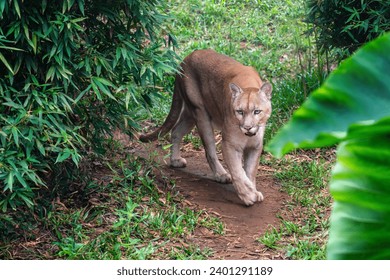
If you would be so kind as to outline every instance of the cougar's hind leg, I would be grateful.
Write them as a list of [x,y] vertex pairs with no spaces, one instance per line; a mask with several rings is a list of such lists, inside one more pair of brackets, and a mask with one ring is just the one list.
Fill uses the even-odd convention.
[[192,116],[186,108],[185,104],[182,112],[178,121],[172,130],[171,135],[171,155],[170,159],[171,159],[170,165],[173,167],[180,168],[185,167],[187,163],[185,159],[181,157],[180,146],[183,136],[190,132],[195,125],[195,122]]

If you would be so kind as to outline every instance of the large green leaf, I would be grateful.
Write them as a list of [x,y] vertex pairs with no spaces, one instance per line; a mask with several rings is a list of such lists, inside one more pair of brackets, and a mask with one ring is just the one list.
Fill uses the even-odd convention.
[[300,109],[296,111],[288,124],[275,136],[266,149],[279,157],[295,148],[305,148],[320,147],[340,143],[337,153],[337,162],[332,174],[330,189],[335,201],[331,217],[331,223],[328,247],[328,258],[335,259],[390,259],[390,52],[390,33],[366,45],[354,55],[343,63],[329,78],[324,85],[313,93]]

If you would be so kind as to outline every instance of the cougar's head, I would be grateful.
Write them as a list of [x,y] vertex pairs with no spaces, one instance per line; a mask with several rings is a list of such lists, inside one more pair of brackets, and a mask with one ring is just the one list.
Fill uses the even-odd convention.
[[246,88],[242,89],[237,85],[233,83],[229,84],[230,89],[232,96],[232,105],[234,112],[234,114],[238,121],[240,130],[247,136],[253,136],[257,134],[260,128],[264,128],[267,121],[271,114],[271,99],[272,87],[269,82],[264,83],[260,89],[256,88]]

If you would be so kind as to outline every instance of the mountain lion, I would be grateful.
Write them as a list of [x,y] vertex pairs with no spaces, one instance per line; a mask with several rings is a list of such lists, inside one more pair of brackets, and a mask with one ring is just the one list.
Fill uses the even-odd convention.
[[[176,77],[172,103],[170,111],[163,125],[152,133],[139,136],[142,142],[153,141],[171,130],[171,167],[186,167],[186,160],[180,156],[180,143],[183,136],[191,131],[196,124],[204,146],[208,163],[217,181],[223,183],[232,183],[240,199],[248,206],[263,200],[263,194],[256,189],[256,175],[259,158],[262,152],[264,131],[266,123],[271,113],[271,99],[272,85],[267,82],[263,83],[255,69],[243,65],[233,59],[210,50],[197,50],[185,58],[181,66],[182,71]],[[217,157],[214,133],[214,129],[220,130],[222,134],[222,155],[230,173],[224,169]]]

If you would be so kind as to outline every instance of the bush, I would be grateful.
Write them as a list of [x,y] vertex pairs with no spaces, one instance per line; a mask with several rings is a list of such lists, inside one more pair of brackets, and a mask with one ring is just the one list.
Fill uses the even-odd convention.
[[86,0],[28,1],[16,0],[0,1],[0,181],[3,187],[0,197],[0,206],[4,212],[10,206],[14,209],[20,204],[34,205],[34,191],[48,184],[45,179],[55,164],[71,160],[76,166],[85,152],[90,148],[102,153],[104,140],[114,128],[126,129],[131,132],[137,125],[136,119],[139,106],[149,103],[153,95],[158,95],[154,87],[163,77],[164,73],[174,71],[176,65],[174,52],[162,47],[166,40],[158,33],[161,24],[165,18],[159,11],[162,1],[124,0],[120,1]]
[[312,31],[316,33],[318,45],[324,50],[337,48],[350,54],[362,45],[367,42],[390,30],[390,0],[379,1],[375,0],[319,0],[310,0],[308,3],[309,11],[307,17],[307,21],[313,25]]

